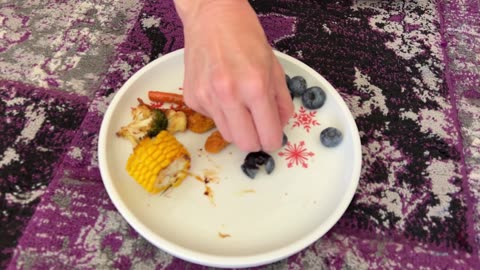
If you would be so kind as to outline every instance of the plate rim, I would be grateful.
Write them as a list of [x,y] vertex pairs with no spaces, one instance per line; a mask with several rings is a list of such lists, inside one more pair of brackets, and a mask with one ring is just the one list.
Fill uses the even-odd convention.
[[268,252],[253,255],[231,256],[208,254],[189,249],[156,235],[153,231],[142,223],[121,199],[117,189],[113,184],[112,177],[107,165],[106,149],[109,125],[115,108],[131,85],[142,75],[157,65],[170,59],[184,54],[184,48],[182,48],[164,55],[152,61],[135,72],[121,87],[114,95],[103,117],[99,134],[97,151],[101,178],[110,199],[116,209],[132,228],[149,242],[158,248],[178,258],[194,263],[214,267],[228,268],[235,267],[253,267],[272,263],[288,257],[303,250],[325,235],[342,217],[353,199],[359,182],[362,164],[362,156],[361,143],[357,125],[352,114],[344,100],[332,85],[322,76],[306,64],[295,58],[279,51],[273,50],[276,57],[291,62],[307,72],[317,80],[331,88],[337,102],[347,117],[348,124],[352,129],[354,135],[352,140],[354,152],[353,161],[352,182],[338,205],[322,224],[309,233],[292,243]]

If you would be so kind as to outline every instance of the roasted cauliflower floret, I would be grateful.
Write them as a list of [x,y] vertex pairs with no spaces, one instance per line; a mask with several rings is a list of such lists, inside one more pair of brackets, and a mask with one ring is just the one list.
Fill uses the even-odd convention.
[[121,128],[116,134],[117,136],[122,137],[127,139],[135,146],[144,138],[147,136],[150,137],[154,137],[161,131],[166,129],[168,125],[168,120],[165,114],[161,110],[157,109],[153,109],[148,106],[144,104],[140,104],[131,110],[132,117],[132,121],[128,123],[128,125]]

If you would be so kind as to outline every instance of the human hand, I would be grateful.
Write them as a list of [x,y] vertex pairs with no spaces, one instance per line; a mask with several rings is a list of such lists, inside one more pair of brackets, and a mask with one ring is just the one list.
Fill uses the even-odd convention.
[[285,73],[274,54],[255,13],[247,1],[241,0],[204,0],[192,1],[176,0],[176,7],[184,25],[185,43],[185,59],[184,99],[187,105],[196,111],[212,118],[225,140],[231,142],[244,151],[274,151],[282,145],[283,128],[293,113],[293,104],[285,80]]

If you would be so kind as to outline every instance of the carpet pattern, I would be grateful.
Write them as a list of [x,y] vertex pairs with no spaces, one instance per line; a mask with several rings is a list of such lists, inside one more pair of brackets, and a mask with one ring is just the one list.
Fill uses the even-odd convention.
[[[479,0],[357,1],[300,1],[294,0],[268,1],[251,0],[272,46],[306,63],[320,73],[339,91],[354,115],[361,136],[363,156],[363,168],[357,193],[344,216],[326,235],[306,249],[284,260],[257,269],[476,269],[480,266],[480,22],[480,4]],[[176,258],[154,247],[136,233],[114,208],[101,181],[97,158],[98,134],[104,112],[116,92],[127,79],[146,64],[162,55],[183,47],[183,28],[171,1],[94,0],[82,1],[0,1],[0,121],[3,131],[0,136],[0,219],[3,224],[0,237],[0,269],[61,269],[73,266],[78,269],[209,269]]]

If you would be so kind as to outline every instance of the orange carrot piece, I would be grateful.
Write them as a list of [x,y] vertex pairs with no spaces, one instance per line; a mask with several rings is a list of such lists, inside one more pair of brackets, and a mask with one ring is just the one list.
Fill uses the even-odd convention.
[[180,105],[184,105],[183,96],[183,95],[174,93],[155,91],[149,91],[148,94],[149,99],[154,102],[174,103]]
[[175,111],[180,111],[184,112],[187,116],[189,116],[195,113],[195,111],[190,108],[186,106],[180,106],[176,107],[171,108]]

